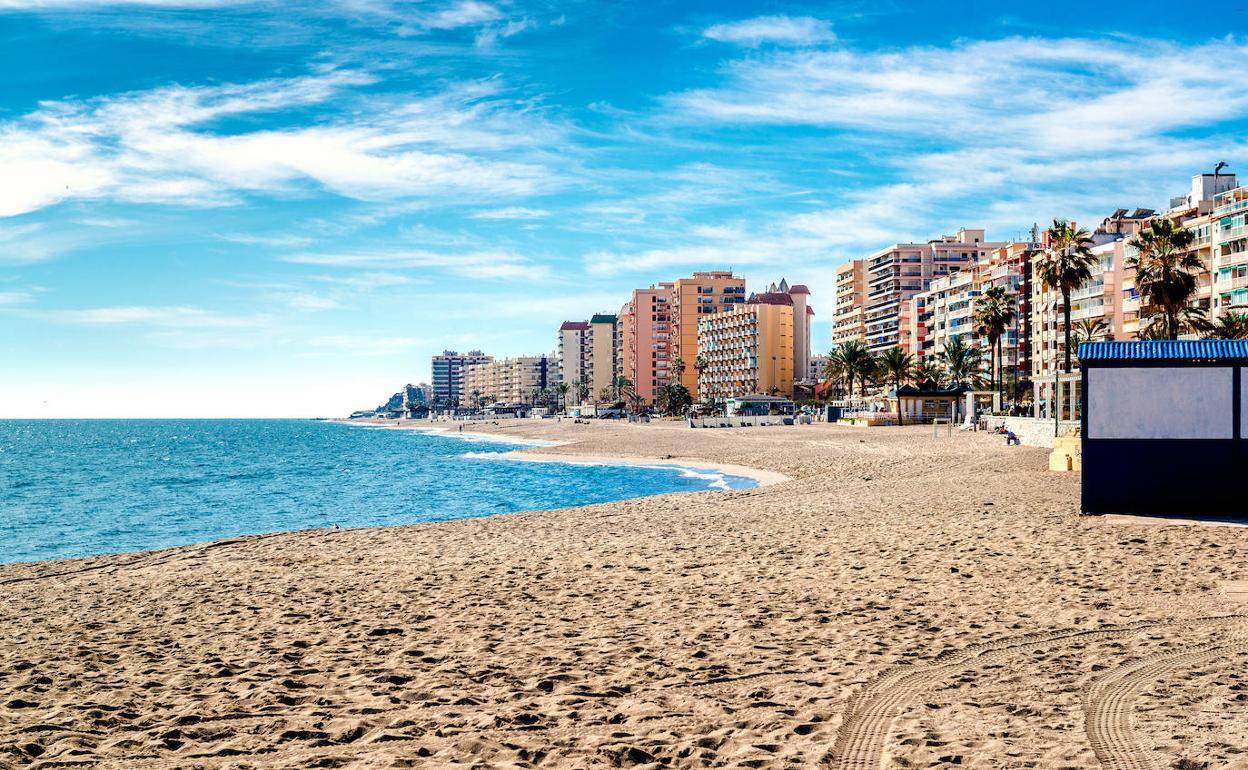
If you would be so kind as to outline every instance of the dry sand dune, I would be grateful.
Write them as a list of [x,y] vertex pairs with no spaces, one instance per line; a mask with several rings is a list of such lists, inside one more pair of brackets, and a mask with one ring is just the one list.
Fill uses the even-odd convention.
[[1248,767],[1248,606],[1226,600],[1220,582],[1248,579],[1248,530],[1113,523],[1077,515],[1078,478],[1048,473],[1042,450],[1004,447],[1000,437],[973,434],[934,439],[928,427],[865,430],[828,426],[702,431],[671,425],[527,424],[491,430],[570,442],[538,453],[693,458],[780,471],[792,480],[748,491],[680,494],[574,509],[378,530],[320,531],[248,538],[154,553],[0,568],[0,767],[495,767],[1170,768],[1183,758],[1215,767]]

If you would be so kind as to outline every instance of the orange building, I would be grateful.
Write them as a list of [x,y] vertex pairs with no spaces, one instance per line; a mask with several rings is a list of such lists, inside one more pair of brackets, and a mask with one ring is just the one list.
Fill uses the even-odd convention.
[[712,314],[728,310],[746,302],[745,279],[735,276],[729,271],[694,272],[693,277],[678,279],[672,286],[670,321],[671,325],[671,361],[679,359],[684,366],[680,381],[695,397],[698,392],[698,372],[695,366],[699,354],[698,337],[698,325],[700,320]]

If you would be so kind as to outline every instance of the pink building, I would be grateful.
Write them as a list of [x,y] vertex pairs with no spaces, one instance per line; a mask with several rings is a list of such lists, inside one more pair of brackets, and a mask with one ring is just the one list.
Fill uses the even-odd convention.
[[671,306],[674,284],[669,281],[633,291],[630,301],[620,310],[620,334],[621,374],[632,382],[636,392],[646,403],[654,403],[664,385],[669,382],[671,375],[670,365],[672,354],[671,329]]

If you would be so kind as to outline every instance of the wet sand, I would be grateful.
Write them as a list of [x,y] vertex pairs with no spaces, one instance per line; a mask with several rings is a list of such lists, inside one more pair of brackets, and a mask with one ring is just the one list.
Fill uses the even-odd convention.
[[787,477],[756,489],[677,494],[572,509],[383,529],[318,531],[252,537],[150,553],[0,567],[0,767],[497,767],[1170,768],[1182,759],[1248,769],[1248,669],[1244,593],[1222,591],[1224,581],[1248,581],[1248,529],[1135,523],[1077,516],[1078,477],[1047,472],[1045,451],[1005,446],[999,435],[933,437],[931,428],[864,429],[825,425],[694,431],[681,425],[524,421],[470,428],[560,443],[524,452],[551,457],[606,457],[743,466]]

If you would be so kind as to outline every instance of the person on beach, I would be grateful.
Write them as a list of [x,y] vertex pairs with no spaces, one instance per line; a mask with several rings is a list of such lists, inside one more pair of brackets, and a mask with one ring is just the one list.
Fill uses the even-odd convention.
[[1021,446],[1021,441],[1013,431],[1007,431],[1006,435],[1007,441],[1007,446],[1013,445],[1017,445]]

